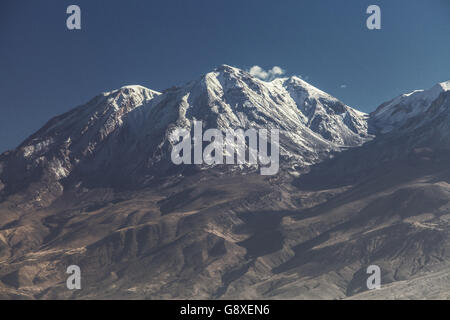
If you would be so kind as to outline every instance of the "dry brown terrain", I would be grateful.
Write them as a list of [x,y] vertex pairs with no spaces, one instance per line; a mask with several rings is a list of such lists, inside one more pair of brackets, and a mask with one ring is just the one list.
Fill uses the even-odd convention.
[[[163,183],[141,190],[117,192],[110,189],[98,189],[67,192],[49,207],[41,210],[22,208],[19,196],[11,197],[1,204],[0,249],[0,293],[2,298],[45,299],[54,298],[61,299],[116,298],[133,299],[334,299],[448,298],[450,195],[448,157],[435,157],[431,160],[413,152],[409,157],[371,171],[371,176],[363,176],[357,169],[346,184],[340,176],[325,178],[325,167],[330,169],[341,160],[320,165],[309,173],[296,178],[283,171],[278,176],[269,178],[258,175],[225,174],[219,170],[205,170],[189,177],[168,179]],[[380,265],[382,272],[382,290],[366,291],[366,267],[372,264]],[[82,273],[82,290],[71,291],[66,288],[66,267],[72,264],[80,265]],[[321,188],[317,184],[319,171]]]

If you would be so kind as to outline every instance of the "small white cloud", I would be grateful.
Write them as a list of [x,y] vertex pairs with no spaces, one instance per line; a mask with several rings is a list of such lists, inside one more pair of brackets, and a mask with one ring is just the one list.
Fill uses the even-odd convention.
[[265,70],[260,67],[256,65],[252,67],[251,67],[249,71],[249,72],[251,75],[261,79],[266,79],[268,78],[268,74]]
[[347,85],[346,84],[342,84],[341,83],[340,88],[343,89],[347,88]]
[[286,71],[281,68],[277,66],[274,66],[270,71],[269,69],[269,73],[274,75],[275,76],[279,76],[284,74],[285,72]]
[[267,71],[260,67],[260,66],[254,65],[256,66],[251,67],[249,71],[248,71],[251,75],[256,77],[262,80],[270,81],[284,74],[285,70],[277,66],[275,66],[271,69]]

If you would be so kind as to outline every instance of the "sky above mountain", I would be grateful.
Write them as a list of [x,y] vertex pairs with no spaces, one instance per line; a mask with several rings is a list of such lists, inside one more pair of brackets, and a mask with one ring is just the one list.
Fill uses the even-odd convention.
[[[260,75],[266,73],[271,77],[280,76],[282,72],[272,67],[277,66],[284,71],[283,76],[297,75],[354,108],[367,112],[373,111],[379,104],[402,93],[428,87],[450,79],[450,2],[446,0],[408,0],[386,1],[347,0],[291,1],[236,0],[218,1],[142,1],[138,0],[120,1],[39,1],[7,0],[0,5],[0,93],[1,97],[0,140],[0,152],[13,148],[52,117],[83,103],[99,93],[131,84],[139,84],[160,91],[173,85],[180,85],[214,69],[217,65],[226,64],[249,70],[256,65]],[[380,5],[382,15],[382,30],[368,30],[366,26],[366,8],[372,4]],[[66,25],[66,7],[75,3],[81,7],[81,30],[67,30]]]

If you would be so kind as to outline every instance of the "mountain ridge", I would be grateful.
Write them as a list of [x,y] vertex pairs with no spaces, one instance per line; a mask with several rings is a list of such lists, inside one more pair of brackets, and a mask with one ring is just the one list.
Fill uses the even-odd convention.
[[[263,82],[236,68],[223,66],[185,85],[158,92],[139,86],[128,86],[98,95],[87,103],[51,120],[16,149],[0,155],[0,299],[267,299],[450,298],[445,280],[450,266],[450,170],[450,91],[441,92],[434,99],[414,99],[391,104],[378,119],[361,113],[295,77]],[[249,128],[280,129],[280,171],[274,176],[262,176],[253,168],[242,166],[171,165],[169,133],[175,128],[192,129],[193,121],[202,121],[207,129]],[[367,268],[370,264],[380,266],[382,291],[367,291]],[[68,290],[66,269],[71,265],[80,266],[83,290]],[[386,112],[401,115],[387,132],[380,132],[372,123],[385,124]],[[422,107],[417,113],[410,115],[414,107]]]
[[[52,119],[42,128],[28,138],[15,150],[0,156],[1,167],[10,166],[1,177],[3,194],[11,194],[33,183],[39,175],[48,181],[53,180],[57,190],[65,189],[61,181],[71,181],[72,172],[77,171],[81,181],[73,181],[72,185],[78,185],[84,179],[93,183],[117,174],[116,185],[147,183],[160,174],[173,172],[168,155],[172,146],[168,136],[172,127],[191,128],[193,120],[202,120],[207,128],[217,128],[223,130],[241,128],[280,128],[280,155],[297,166],[304,167],[321,160],[331,152],[359,145],[373,138],[368,134],[367,115],[352,109],[333,97],[295,77],[274,80],[270,82],[260,80],[237,68],[223,65],[184,86],[166,90],[161,93],[138,85],[127,86],[98,95],[85,104]],[[109,178],[104,185],[113,183]]]

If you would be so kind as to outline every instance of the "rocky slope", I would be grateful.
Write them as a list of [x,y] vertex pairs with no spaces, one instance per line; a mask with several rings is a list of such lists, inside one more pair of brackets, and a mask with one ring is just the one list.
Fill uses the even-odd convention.
[[[263,82],[236,68],[222,66],[197,80],[161,93],[138,86],[129,86],[97,96],[88,103],[53,119],[18,147],[0,156],[0,297],[10,299],[87,298],[174,299],[266,298],[270,299],[419,298],[449,298],[447,287],[443,282],[449,271],[450,171],[449,89],[447,81],[427,90],[404,95],[382,105],[371,116],[359,112],[296,77]],[[260,176],[257,171],[238,167],[173,166],[170,160],[172,143],[168,136],[175,126],[192,129],[193,120],[202,120],[206,128],[230,129],[275,128],[280,130],[281,171],[275,176]],[[372,264],[380,265],[383,291],[367,293],[365,268]],[[65,286],[67,265],[78,264],[82,272],[82,290],[70,291]],[[403,287],[415,292],[403,293]]]
[[171,164],[170,153],[173,143],[169,138],[170,132],[176,127],[191,129],[194,120],[203,121],[204,129],[217,128],[223,131],[230,129],[274,129],[280,129],[280,152],[286,163],[303,167],[317,162],[329,156],[330,152],[361,144],[372,137],[368,135],[367,115],[352,109],[336,99],[295,77],[264,82],[239,69],[225,65],[180,88],[172,88],[161,93],[139,86],[129,86],[99,95],[86,104],[53,119],[14,150],[0,155],[0,197],[23,191],[27,194],[27,202],[37,206],[45,206],[62,194],[63,190],[73,188],[113,187],[118,188],[151,184],[156,178],[172,174],[175,169]]

